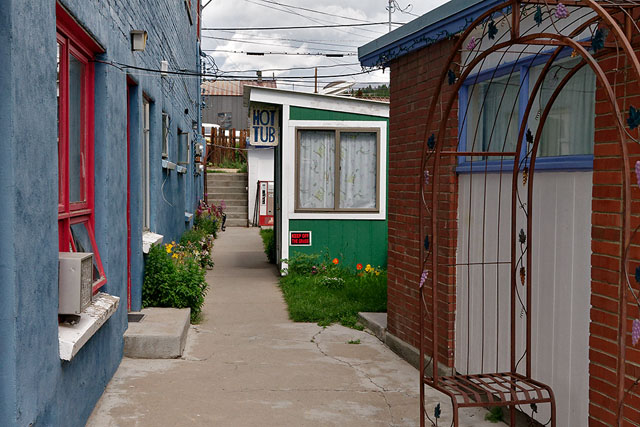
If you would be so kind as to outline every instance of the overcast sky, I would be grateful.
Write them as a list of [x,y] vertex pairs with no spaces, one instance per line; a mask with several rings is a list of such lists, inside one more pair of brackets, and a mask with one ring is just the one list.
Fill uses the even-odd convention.
[[[265,78],[275,75],[279,87],[291,89],[291,82],[284,83],[285,76],[313,76],[314,68],[282,71],[267,71],[273,69],[289,69],[293,67],[318,67],[319,88],[329,81],[344,80],[356,82],[388,83],[388,69],[385,75],[380,71],[362,75],[328,78],[323,76],[357,73],[361,71],[357,56],[357,48],[379,37],[388,32],[388,24],[377,26],[365,26],[361,27],[285,30],[238,31],[229,30],[203,31],[202,47],[213,57],[218,68],[229,76],[248,75],[255,76],[255,72],[238,73],[242,71],[261,69]],[[202,28],[222,28],[300,26],[361,23],[368,22],[388,22],[388,0],[213,0],[203,11]],[[407,11],[403,12],[396,7],[391,21],[406,23],[442,4],[448,0],[420,0],[410,3],[406,0],[396,0],[396,5]],[[245,53],[232,53],[223,51],[250,52],[270,52],[344,54],[344,58],[330,58],[323,56],[281,55],[250,56]],[[295,90],[313,91],[313,79],[295,84]],[[202,0],[205,6],[209,0]]]

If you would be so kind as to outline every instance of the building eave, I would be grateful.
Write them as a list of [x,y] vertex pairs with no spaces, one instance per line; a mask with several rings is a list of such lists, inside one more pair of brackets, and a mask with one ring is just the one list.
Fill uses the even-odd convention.
[[386,67],[390,61],[419,49],[457,34],[463,30],[481,14],[489,8],[504,2],[504,0],[453,0],[380,37],[358,48],[358,57],[363,67]]

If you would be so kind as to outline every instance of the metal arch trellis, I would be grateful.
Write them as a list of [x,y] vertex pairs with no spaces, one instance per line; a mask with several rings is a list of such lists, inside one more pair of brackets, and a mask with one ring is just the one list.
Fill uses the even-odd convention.
[[[636,270],[634,279],[629,279],[631,268],[632,240],[640,229],[640,225],[631,231],[631,167],[627,144],[640,143],[636,129],[640,124],[640,111],[627,104],[626,97],[616,97],[615,89],[620,82],[626,90],[627,81],[617,82],[617,72],[621,65],[629,69],[636,81],[640,83],[640,64],[634,50],[639,48],[640,1],[606,0],[555,1],[551,0],[510,0],[489,9],[472,22],[459,34],[443,70],[428,109],[422,155],[420,227],[424,243],[419,250],[423,271],[419,285],[420,333],[420,367],[421,383],[420,398],[421,426],[425,427],[425,384],[446,394],[452,400],[453,416],[452,424],[458,426],[458,408],[477,406],[510,406],[511,425],[515,425],[515,409],[522,404],[550,403],[551,425],[555,427],[555,400],[552,388],[532,378],[532,342],[532,253],[530,249],[533,226],[532,218],[535,165],[544,125],[556,100],[573,76],[586,66],[593,71],[613,114],[615,126],[620,139],[622,183],[621,241],[618,316],[617,393],[617,423],[623,423],[625,400],[639,383],[640,378],[625,389],[626,348],[629,335],[627,305],[629,297],[639,308],[640,265]],[[484,317],[483,313],[481,372],[470,374],[468,354],[466,374],[439,376],[440,341],[439,274],[443,268],[465,265],[469,276],[472,263],[482,267],[482,308],[484,312],[485,266],[509,264],[509,316],[510,370],[500,372],[496,355],[496,371],[484,372]],[[463,150],[457,149],[463,126],[455,139],[446,133],[460,89],[471,73],[476,73],[475,84],[481,72],[489,73],[488,86],[495,85],[496,65],[508,58],[514,61],[511,70],[507,68],[508,82],[515,73],[516,62],[524,58],[547,58],[530,92],[515,144],[496,130],[497,117],[492,124],[488,146],[476,149],[478,125],[471,143]],[[439,253],[441,180],[443,174],[451,173],[451,162],[446,159],[465,157],[470,164],[479,163],[477,173],[484,173],[482,225],[482,262],[471,263],[467,237],[467,262],[450,264],[447,257]],[[511,174],[510,261],[501,261],[499,245],[495,260],[486,260],[484,250],[488,161],[477,162],[476,157],[499,160],[499,192],[501,196],[503,171]],[[535,100],[551,70],[566,67],[557,65],[563,49],[570,49],[579,61],[566,72],[536,116],[539,120],[536,131],[532,132],[528,124]],[[612,83],[599,62],[604,58],[616,58],[616,67]],[[425,347],[425,317],[430,319],[431,355]],[[640,319],[633,323],[632,343],[640,339]],[[526,324],[523,338],[519,337],[517,323],[518,311]],[[469,119],[469,102],[466,110],[458,115],[464,125]],[[527,223],[518,230],[518,215]],[[499,102],[503,105],[506,95],[506,84]],[[471,209],[472,187],[469,183],[469,209]],[[487,90],[479,108],[485,109]],[[635,170],[640,184],[640,161]],[[429,363],[432,369],[431,378],[425,373]],[[524,349],[519,353],[516,344],[519,340]],[[518,278],[524,288],[522,295],[518,285]],[[501,219],[498,207],[498,234]],[[437,40],[424,40],[429,45]],[[499,298],[499,282],[495,288]],[[512,109],[517,108],[517,96]],[[519,366],[524,359],[524,370]]]

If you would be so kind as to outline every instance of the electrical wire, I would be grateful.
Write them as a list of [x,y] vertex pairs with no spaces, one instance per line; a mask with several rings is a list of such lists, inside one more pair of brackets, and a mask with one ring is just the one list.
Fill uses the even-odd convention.
[[[300,40],[292,39],[284,39],[280,38],[276,39],[270,38],[271,39],[262,38],[258,38],[259,40],[282,41],[292,41],[305,44],[314,44],[332,46],[354,48],[360,47],[356,45],[349,45],[332,43],[328,43],[309,41]],[[229,38],[210,36],[205,36],[201,36],[203,38],[235,42],[249,44],[260,44],[270,46],[281,46],[279,45],[269,44],[253,41],[257,39],[251,40],[252,39]]]
[[[372,26],[381,25],[388,25],[390,22],[372,22],[370,23],[342,24],[298,26],[265,27],[239,27],[235,28],[231,27],[222,27],[218,28],[212,27],[202,28],[203,31],[259,31],[282,30],[305,29],[335,28],[354,27]],[[405,23],[392,22],[391,25],[405,25]]]
[[244,51],[221,49],[206,49],[205,52],[216,52],[251,55],[255,56],[276,55],[301,56],[319,56],[332,57],[355,56],[358,54],[354,52],[347,52],[327,49],[327,52],[258,52]]

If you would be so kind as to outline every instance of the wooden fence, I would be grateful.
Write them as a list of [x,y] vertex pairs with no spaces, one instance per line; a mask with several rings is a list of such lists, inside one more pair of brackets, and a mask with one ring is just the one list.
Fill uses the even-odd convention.
[[205,165],[213,164],[214,166],[229,162],[240,161],[246,162],[246,140],[249,136],[249,130],[241,130],[231,129],[226,131],[218,128],[212,128],[210,134],[206,135],[203,129],[203,134],[207,139],[207,155]]

